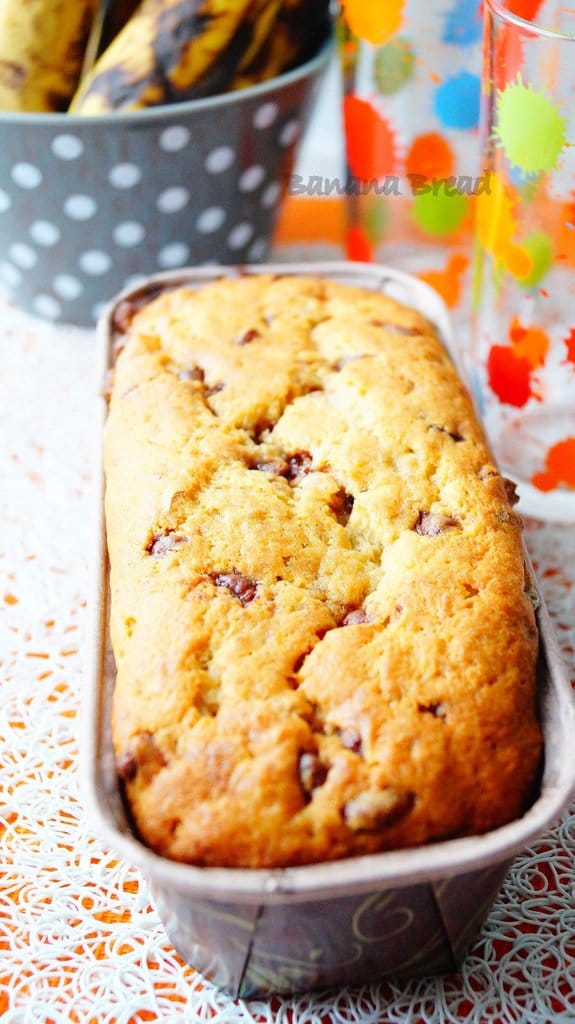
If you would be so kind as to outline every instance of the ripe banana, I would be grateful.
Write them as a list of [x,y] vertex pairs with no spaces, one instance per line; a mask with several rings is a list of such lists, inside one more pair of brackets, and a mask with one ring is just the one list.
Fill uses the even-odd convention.
[[280,0],[143,0],[135,13],[86,78],[73,101],[70,112],[88,115],[120,110],[135,110],[154,105],[191,99],[224,91],[239,63],[259,50],[263,38],[273,22]]
[[270,32],[266,36],[257,52],[250,61],[245,60],[240,64],[229,85],[230,90],[243,89],[281,74],[309,60],[329,36],[330,25],[329,0],[283,0]]
[[94,15],[98,6],[98,0],[0,0],[0,110],[23,112],[45,112],[66,110],[77,85],[82,65],[84,50]]

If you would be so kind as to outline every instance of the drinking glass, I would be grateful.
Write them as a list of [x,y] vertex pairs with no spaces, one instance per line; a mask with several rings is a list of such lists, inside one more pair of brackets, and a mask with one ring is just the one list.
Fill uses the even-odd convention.
[[474,324],[470,364],[473,390],[495,455],[503,471],[517,482],[523,511],[541,518],[558,521],[575,521],[575,10],[554,0],[485,0],[485,23],[481,126],[482,162],[489,177],[489,186],[476,202],[476,250],[474,268]]
[[348,215],[347,254],[352,259],[381,261],[420,275],[436,287],[451,307],[459,301],[462,278],[471,261],[473,204],[482,187],[478,132],[480,92],[482,24],[480,0],[344,0],[338,28],[344,88],[343,107],[348,177],[346,189]]

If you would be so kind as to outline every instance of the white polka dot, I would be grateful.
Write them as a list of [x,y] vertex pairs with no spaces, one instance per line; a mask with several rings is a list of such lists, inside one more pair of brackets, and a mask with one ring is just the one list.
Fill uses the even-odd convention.
[[142,175],[140,168],[131,163],[122,163],[113,167],[109,174],[108,179],[112,186],[120,189],[131,188],[140,182]]
[[143,239],[146,233],[143,225],[135,221],[126,221],[118,224],[114,229],[113,238],[117,245],[128,248],[138,245]]
[[80,256],[79,261],[80,266],[84,272],[90,275],[101,275],[106,273],[110,268],[112,264],[111,258],[106,252],[97,250],[91,250],[85,252]]
[[99,302],[92,307],[92,315],[94,320],[98,321],[103,314],[106,309],[108,304],[105,302]]
[[19,270],[10,263],[5,262],[0,265],[0,279],[10,286],[14,287],[20,284],[22,279],[22,275]]
[[243,192],[250,192],[256,190],[263,181],[266,173],[265,169],[262,165],[254,164],[246,169],[241,175],[238,182],[239,190]]
[[0,188],[0,214],[10,208],[11,204],[11,200],[9,195],[4,191]]
[[205,163],[205,167],[208,173],[220,173],[229,169],[235,160],[235,152],[230,146],[220,146],[213,149],[206,158]]
[[36,265],[38,258],[34,249],[23,243],[15,243],[8,248],[8,254],[12,261],[22,268],[28,269]]
[[53,281],[53,289],[63,300],[73,300],[79,297],[82,293],[84,289],[82,283],[74,276],[66,274],[62,274],[55,277]]
[[166,189],[158,195],[156,202],[157,207],[161,212],[168,213],[178,212],[188,204],[190,197],[190,191],[186,188],[181,186],[177,186]]
[[35,311],[43,317],[53,320],[57,318],[61,312],[61,305],[53,296],[46,294],[39,294],[35,296],[32,304]]
[[39,220],[32,223],[29,230],[33,241],[39,245],[49,247],[55,245],[59,240],[61,236],[60,228],[48,221]]
[[136,274],[138,275],[132,275],[125,279],[122,285],[122,290],[130,289],[134,289],[139,287],[147,281],[146,275]]
[[196,223],[197,231],[204,234],[208,234],[217,231],[223,224],[226,218],[226,214],[223,208],[214,206],[205,209],[200,215]]
[[265,208],[272,208],[278,201],[281,191],[281,187],[279,182],[274,182],[267,187],[262,196],[261,201],[261,205]]
[[175,242],[164,246],[158,253],[157,260],[159,267],[166,268],[177,267],[183,265],[190,256],[190,249],[188,245],[184,243]]
[[254,115],[253,122],[256,128],[263,129],[268,127],[273,123],[277,116],[279,109],[277,103],[269,101],[258,108]]
[[39,186],[43,179],[41,171],[35,166],[29,163],[22,162],[14,165],[11,171],[12,178],[16,184],[22,188],[29,189],[33,189]]
[[88,220],[96,214],[98,206],[95,200],[89,195],[70,195],[64,202],[64,210],[67,216],[72,219],[81,221]]
[[63,160],[73,160],[78,158],[84,151],[84,146],[82,142],[78,137],[68,134],[62,134],[55,137],[51,146],[54,155]]
[[240,249],[249,242],[253,235],[254,231],[253,225],[247,222],[242,222],[233,228],[227,238],[227,244],[230,249],[236,250]]
[[174,125],[167,128],[162,132],[159,138],[159,147],[166,152],[175,152],[185,148],[189,141],[191,136],[189,129],[183,126]]
[[279,141],[280,145],[286,147],[292,145],[296,140],[300,131],[300,122],[296,119],[292,119],[285,124],[279,135]]
[[257,262],[266,256],[268,249],[268,243],[265,239],[261,238],[253,242],[248,251],[248,258]]

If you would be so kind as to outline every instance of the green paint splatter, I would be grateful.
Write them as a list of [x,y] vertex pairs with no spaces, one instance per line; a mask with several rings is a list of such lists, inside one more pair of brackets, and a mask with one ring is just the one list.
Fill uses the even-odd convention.
[[566,122],[554,104],[544,95],[525,85],[520,76],[497,95],[497,122],[494,132],[495,139],[513,165],[528,173],[547,172],[555,169],[560,154],[566,143]]
[[365,204],[362,214],[365,234],[371,244],[375,245],[380,242],[387,230],[389,225],[390,215],[384,197],[375,197]]
[[431,235],[440,236],[449,234],[456,230],[461,224],[468,212],[469,202],[466,195],[458,193],[449,196],[443,191],[439,190],[436,195],[430,191],[414,197],[412,211],[415,222],[421,229]]
[[528,252],[532,260],[532,269],[527,277],[517,278],[519,284],[525,288],[533,288],[540,282],[552,265],[553,259],[553,250],[552,243],[549,237],[542,232],[534,232],[527,237],[521,244],[522,248]]
[[386,96],[396,93],[413,75],[415,64],[415,55],[408,39],[397,37],[378,49],[375,56],[373,75],[376,88],[379,94]]

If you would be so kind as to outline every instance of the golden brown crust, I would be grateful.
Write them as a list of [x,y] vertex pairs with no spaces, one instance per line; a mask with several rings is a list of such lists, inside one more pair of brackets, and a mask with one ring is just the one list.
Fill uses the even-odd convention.
[[169,857],[202,865],[273,866],[314,862],[489,830],[519,815],[529,798],[541,751],[535,708],[536,628],[525,582],[519,525],[464,390],[430,326],[420,315],[379,294],[316,279],[259,276],[220,281],[196,291],[180,289],[162,294],[127,319],[126,345],[118,360],[105,442],[107,520],[113,604],[111,629],[117,667],[113,728],[118,765],[137,826],[145,842]]

